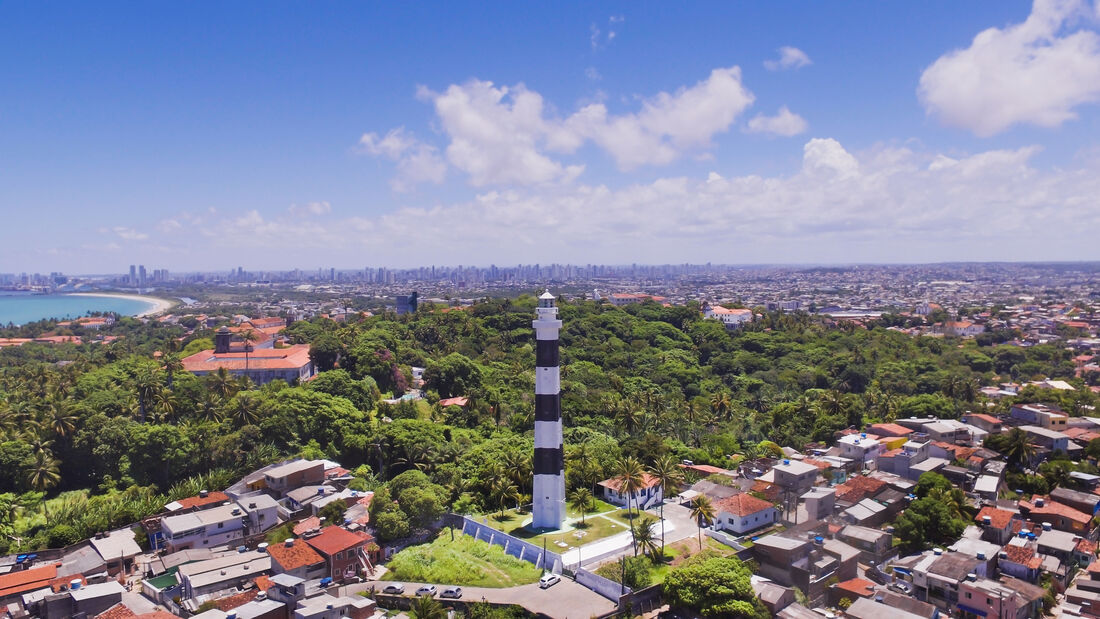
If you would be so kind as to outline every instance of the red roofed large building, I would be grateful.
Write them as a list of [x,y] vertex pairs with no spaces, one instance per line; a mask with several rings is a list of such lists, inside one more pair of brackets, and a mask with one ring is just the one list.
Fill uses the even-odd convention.
[[1013,537],[1014,533],[1012,525],[1013,519],[1020,520],[1020,514],[990,506],[984,506],[975,517],[978,526],[982,528],[982,538],[989,542],[1004,545]]
[[373,544],[373,537],[368,534],[348,531],[338,526],[330,526],[323,529],[319,535],[304,540],[324,558],[329,576],[338,581],[354,577],[361,571],[368,574],[372,569],[371,558],[368,553],[368,546]]
[[254,383],[261,385],[277,380],[284,380],[289,383],[308,380],[314,375],[315,369],[309,354],[310,347],[306,345],[295,345],[283,348],[260,348],[247,352],[217,348],[196,353],[183,359],[182,364],[186,370],[198,376],[215,373],[221,368],[225,368],[232,376],[248,376]]
[[717,517],[717,527],[740,535],[775,523],[778,519],[779,513],[773,504],[747,493],[741,493],[715,502],[715,510]]
[[1091,516],[1071,507],[1058,502],[1049,500],[1049,497],[1035,496],[1032,501],[1019,501],[1018,504],[1021,510],[1033,523],[1050,523],[1052,528],[1084,536],[1088,535],[1091,528]]

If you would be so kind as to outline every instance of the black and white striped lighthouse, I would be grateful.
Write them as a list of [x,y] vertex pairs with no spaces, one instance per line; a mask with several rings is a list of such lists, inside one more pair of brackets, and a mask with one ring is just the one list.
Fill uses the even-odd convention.
[[558,318],[554,295],[547,290],[539,299],[533,326],[536,336],[535,417],[534,437],[533,527],[537,529],[557,529],[561,527],[566,515],[563,437],[560,402],[559,345],[559,334],[562,324]]

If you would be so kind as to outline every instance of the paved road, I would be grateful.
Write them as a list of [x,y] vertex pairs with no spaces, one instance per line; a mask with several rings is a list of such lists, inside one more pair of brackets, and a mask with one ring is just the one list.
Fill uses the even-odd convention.
[[[558,584],[546,589],[540,589],[537,583],[507,588],[462,587],[464,601],[486,601],[495,603],[520,605],[530,611],[564,619],[584,619],[614,610],[616,605],[602,596],[564,577]],[[343,594],[353,594],[368,590],[373,586],[380,592],[390,581],[369,581],[340,588]],[[404,582],[406,595],[415,594],[416,589],[425,583]],[[441,592],[448,586],[437,584],[437,591]],[[445,603],[448,600],[436,597]]]

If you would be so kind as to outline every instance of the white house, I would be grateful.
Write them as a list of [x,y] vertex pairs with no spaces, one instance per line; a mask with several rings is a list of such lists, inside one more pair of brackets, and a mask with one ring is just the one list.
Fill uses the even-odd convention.
[[[641,487],[629,496],[629,506],[647,509],[663,501],[663,490],[658,479],[644,472]],[[601,487],[604,500],[610,503],[624,507],[628,506],[628,495],[621,491],[622,480],[616,476],[605,480],[597,484]]]
[[720,500],[715,503],[717,517],[716,528],[733,532],[740,535],[772,524],[778,521],[779,513],[773,504],[769,502],[746,493],[742,493]]
[[753,315],[751,309],[730,309],[720,306],[715,306],[707,305],[704,309],[704,317],[708,319],[714,319],[719,320],[728,328],[732,329],[752,320]]
[[243,496],[239,503],[230,503],[204,510],[162,518],[161,525],[166,546],[172,552],[193,548],[210,548],[240,543],[247,535],[261,532],[278,525],[278,505],[267,495]]

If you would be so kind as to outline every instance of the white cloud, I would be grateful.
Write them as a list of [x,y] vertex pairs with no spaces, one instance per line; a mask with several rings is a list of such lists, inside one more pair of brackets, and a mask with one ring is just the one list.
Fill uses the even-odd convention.
[[979,33],[968,48],[949,52],[938,59],[922,73],[917,94],[927,112],[938,117],[944,124],[965,129],[983,137],[994,135],[1016,124],[1029,124],[1045,127],[1056,127],[1076,117],[1075,107],[1100,100],[1100,34],[1080,26],[1091,18],[1085,0],[1035,0],[1031,14],[1023,23],[1011,25],[1003,29],[991,28]]
[[812,64],[812,62],[806,53],[796,47],[788,46],[778,48],[779,58],[774,60],[767,60],[763,63],[766,69],[773,71],[796,69]]
[[588,104],[563,122],[564,132],[559,137],[562,148],[576,147],[584,139],[589,139],[611,154],[621,169],[631,169],[643,165],[667,164],[677,159],[686,151],[707,148],[713,135],[727,131],[738,115],[753,103],[755,96],[742,85],[740,67],[714,69],[708,78],[688,88],[682,88],[672,94],[664,92],[643,101],[640,112],[616,116],[610,113],[603,103]]
[[129,227],[118,226],[113,228],[113,232],[119,237],[125,240],[144,240],[148,238],[148,234],[141,232]]
[[586,68],[585,73],[586,78],[592,81],[598,81],[602,80],[602,76],[596,67],[592,66]]
[[383,156],[397,163],[397,174],[391,181],[391,187],[396,191],[409,191],[419,183],[428,182],[438,184],[444,181],[446,174],[446,164],[440,156],[437,147],[420,141],[410,134],[401,126],[390,131],[384,136],[380,137],[375,132],[364,134],[360,139],[359,145],[364,152],[377,156]]
[[331,206],[329,202],[325,201],[316,201],[301,205],[293,204],[289,207],[288,212],[294,215],[313,216],[320,216],[331,212]]
[[[660,165],[669,163],[690,152],[707,149],[714,135],[727,131],[739,115],[754,102],[754,95],[742,84],[740,67],[717,68],[705,79],[692,86],[640,99],[640,110],[617,115],[610,112],[600,96],[565,119],[548,110],[541,95],[523,85],[497,86],[488,81],[472,80],[437,93],[421,86],[417,97],[433,103],[438,128],[450,140],[444,151],[447,162],[467,174],[471,185],[530,185],[570,182],[583,172],[584,165],[568,165],[550,156],[571,154],[590,141],[609,153],[621,169],[628,170],[643,165]],[[436,148],[415,139],[400,127],[382,136],[372,132],[361,136],[361,150],[399,162],[395,188],[401,189],[419,181],[442,182],[447,168]],[[598,72],[589,70],[589,78],[598,77]]]
[[420,96],[433,102],[442,130],[451,138],[446,150],[447,160],[457,168],[467,173],[473,186],[483,186],[489,184],[536,184],[570,180],[583,171],[583,166],[565,166],[540,152],[540,144],[550,140],[550,134],[557,131],[552,122],[544,118],[542,96],[520,84],[513,87],[495,87],[492,82],[473,80],[462,85],[452,85],[440,94],[422,88]]
[[[460,203],[398,208],[383,215],[342,218],[294,218],[284,211],[269,217],[255,210],[210,221],[211,231],[234,230],[233,245],[254,256],[254,248],[274,249],[287,266],[337,261],[352,253],[374,260],[401,254],[411,263],[453,262],[455,254],[472,264],[565,260],[573,262],[788,262],[917,261],[1012,259],[1100,259],[1093,235],[1100,223],[1100,160],[1090,159],[1071,169],[1040,170],[1031,164],[1038,147],[947,155],[884,145],[852,153],[834,138],[813,138],[804,143],[801,164],[787,173],[767,176],[713,172],[693,177],[664,177],[621,187],[575,183],[488,190]],[[224,243],[224,235],[214,234],[204,241],[211,247]]]
[[747,130],[752,133],[769,133],[786,137],[797,135],[807,131],[808,123],[799,115],[791,112],[786,106],[782,106],[774,117],[759,114],[750,119],[747,126]]

